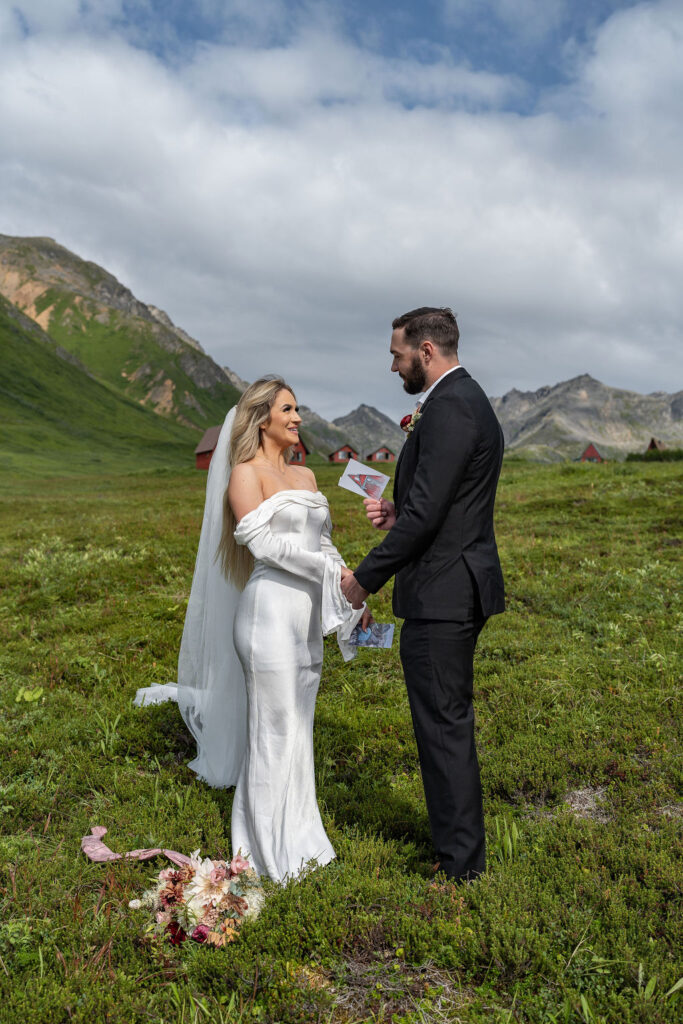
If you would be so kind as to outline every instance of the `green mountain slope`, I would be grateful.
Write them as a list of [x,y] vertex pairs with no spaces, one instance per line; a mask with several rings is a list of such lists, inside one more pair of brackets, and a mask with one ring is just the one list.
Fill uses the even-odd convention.
[[238,400],[239,393],[222,370],[190,336],[173,325],[165,313],[136,299],[115,277],[92,262],[85,261],[48,238],[22,238],[0,235],[0,293],[37,323],[100,380],[153,411],[199,432],[223,419],[227,410]]
[[25,473],[50,474],[81,471],[192,466],[196,432],[158,416],[93,378],[33,322],[0,295],[0,469]]

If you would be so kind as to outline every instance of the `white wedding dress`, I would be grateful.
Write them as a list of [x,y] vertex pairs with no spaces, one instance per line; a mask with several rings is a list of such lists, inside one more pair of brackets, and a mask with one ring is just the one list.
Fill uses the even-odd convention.
[[323,634],[337,628],[341,649],[361,613],[352,611],[339,586],[341,559],[330,539],[330,521],[327,501],[320,492],[295,490],[278,492],[241,520],[234,535],[238,543],[247,545],[255,559],[255,568],[240,598],[234,622],[234,645],[244,672],[248,703],[247,745],[235,793],[232,815],[232,847],[247,852],[258,873],[280,880],[298,875],[310,861],[325,865],[335,853],[324,830],[316,800],[313,753],[313,719],[322,666]]
[[197,756],[188,766],[212,787],[236,786],[232,818],[231,851],[248,856],[258,873],[282,882],[298,875],[309,862],[328,863],[335,855],[324,830],[316,801],[312,738],[313,718],[322,665],[323,636],[335,631],[342,655],[347,661],[356,651],[347,641],[363,610],[353,610],[340,589],[342,559],[332,543],[329,510],[324,494],[303,490],[279,491],[241,519],[234,534],[237,542],[248,547],[255,559],[254,571],[241,594],[223,575],[216,557],[222,526],[222,500],[229,478],[228,448],[234,409],[225,420],[209,469],[204,517],[178,662],[178,683],[140,688],[134,700],[138,706],[175,700],[197,744]]

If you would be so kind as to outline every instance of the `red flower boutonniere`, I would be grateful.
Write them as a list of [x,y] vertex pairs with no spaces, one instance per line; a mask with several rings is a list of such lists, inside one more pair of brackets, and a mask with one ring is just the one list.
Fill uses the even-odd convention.
[[421,415],[421,412],[416,411],[411,414],[408,414],[401,419],[400,424],[401,429],[408,434],[410,434],[414,428]]

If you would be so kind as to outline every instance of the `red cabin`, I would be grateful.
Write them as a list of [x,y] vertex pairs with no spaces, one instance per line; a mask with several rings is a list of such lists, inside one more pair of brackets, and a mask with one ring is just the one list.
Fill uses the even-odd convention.
[[358,454],[350,445],[346,444],[340,447],[328,455],[328,460],[333,463],[339,463],[346,462],[350,459],[358,459]]
[[310,454],[310,450],[300,437],[298,443],[294,447],[292,452],[291,463],[301,465],[305,465],[306,461],[306,456]]
[[397,459],[395,453],[386,446],[381,446],[381,447],[368,454],[366,457],[366,461],[373,462],[383,461],[388,462],[393,462]]
[[607,460],[600,454],[595,445],[592,443],[589,444],[580,457],[579,461],[583,462],[602,463]]
[[221,426],[215,426],[207,429],[194,451],[196,459],[196,468],[201,469],[208,470],[214,450],[217,444],[221,429]]

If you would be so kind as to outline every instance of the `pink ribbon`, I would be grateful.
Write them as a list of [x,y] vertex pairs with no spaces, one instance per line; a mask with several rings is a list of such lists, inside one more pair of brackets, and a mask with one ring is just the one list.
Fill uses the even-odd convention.
[[91,860],[98,863],[110,862],[119,859],[146,860],[162,854],[175,864],[180,866],[190,863],[190,858],[182,853],[162,848],[138,849],[123,854],[113,852],[102,842],[102,838],[108,831],[106,827],[100,826],[93,826],[90,834],[81,839],[81,848],[84,854]]

